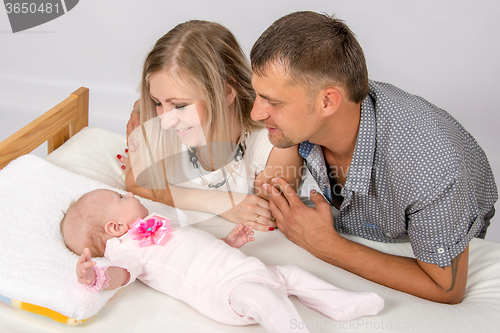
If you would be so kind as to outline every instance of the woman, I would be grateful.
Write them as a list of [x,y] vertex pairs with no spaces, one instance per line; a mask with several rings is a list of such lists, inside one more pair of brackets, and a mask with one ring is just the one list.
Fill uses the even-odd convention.
[[[132,168],[127,168],[126,188],[135,194],[179,208],[214,213],[232,222],[250,225],[257,230],[273,230],[275,225],[266,196],[260,185],[277,176],[284,177],[296,189],[301,181],[302,160],[298,153],[298,147],[279,149],[272,146],[262,125],[251,120],[250,115],[255,96],[251,83],[251,69],[238,43],[232,33],[219,24],[205,21],[188,21],[177,26],[159,39],[145,61],[142,77],[140,102],[132,113],[127,130],[131,155]],[[133,130],[139,117],[141,126]]]

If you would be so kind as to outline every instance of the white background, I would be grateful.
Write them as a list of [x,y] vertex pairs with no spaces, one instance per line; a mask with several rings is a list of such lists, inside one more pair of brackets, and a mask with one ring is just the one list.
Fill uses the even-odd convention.
[[[282,0],[157,1],[149,0],[81,0],[73,10],[49,23],[13,35],[5,8],[0,7],[0,140],[4,139],[83,85],[90,88],[90,125],[101,127],[123,134],[133,102],[138,98],[137,90],[144,58],[156,40],[177,24],[193,18],[220,22],[234,32],[248,56],[255,39],[275,20],[284,15],[297,10],[310,10],[334,14],[348,24],[357,36],[365,52],[371,79],[392,83],[407,91],[421,96],[449,112],[469,130],[486,152],[497,179],[500,179],[500,111],[498,106],[500,67],[500,2],[496,0],[426,0],[412,1],[390,0],[310,0],[306,1]],[[500,213],[494,219],[486,238],[500,243]]]

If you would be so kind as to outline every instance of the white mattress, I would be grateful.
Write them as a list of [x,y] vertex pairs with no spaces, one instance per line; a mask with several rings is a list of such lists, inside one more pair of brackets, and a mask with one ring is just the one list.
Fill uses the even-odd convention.
[[[378,332],[382,331],[403,332],[497,332],[500,325],[500,244],[474,238],[470,245],[470,259],[468,283],[464,300],[459,305],[445,305],[428,301],[381,286],[319,260],[287,239],[279,230],[271,232],[256,232],[256,240],[240,249],[247,254],[255,256],[270,265],[296,264],[325,280],[347,290],[376,292],[385,299],[385,307],[378,316],[361,318],[352,322],[336,322],[304,306],[294,298],[292,299],[307,326],[314,332]],[[237,327],[223,325],[201,315],[187,305],[149,288],[138,281],[116,293],[101,311],[84,323],[74,328],[59,324],[49,319],[0,304],[1,332],[66,332],[72,331],[85,332],[227,332],[266,332],[263,328],[257,325]],[[125,138],[112,132],[95,128],[85,128],[61,147],[48,156],[45,160],[115,187],[124,188],[122,171],[116,157],[125,147]],[[209,214],[186,212],[189,219],[190,214],[204,215],[207,220],[194,225],[219,237],[224,237],[234,224]],[[348,238],[384,252],[412,257],[412,252],[409,244],[388,244],[373,242],[349,235]]]

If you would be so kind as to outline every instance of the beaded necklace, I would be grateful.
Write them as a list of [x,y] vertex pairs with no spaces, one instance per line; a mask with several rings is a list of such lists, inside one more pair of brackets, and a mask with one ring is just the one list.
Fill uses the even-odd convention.
[[[201,166],[199,165],[198,158],[196,154],[197,151],[195,147],[188,146],[188,151],[189,157],[194,169],[198,171],[200,182],[204,187],[217,189],[226,184],[227,180],[227,176],[225,171],[225,167],[220,168],[223,175],[223,180],[219,182],[214,184],[210,182],[202,175],[201,170]],[[244,155],[246,150],[246,142],[249,136],[250,132],[247,128],[237,146],[234,157],[229,166],[233,172],[237,170]]]

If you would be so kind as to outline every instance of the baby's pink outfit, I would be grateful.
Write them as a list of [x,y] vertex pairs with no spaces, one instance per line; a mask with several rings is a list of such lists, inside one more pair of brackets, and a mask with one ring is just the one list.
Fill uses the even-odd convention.
[[107,241],[105,255],[110,261],[108,265],[127,269],[130,274],[130,284],[137,278],[150,287],[183,301],[208,317],[225,324],[234,325],[262,324],[269,332],[296,332],[300,327],[302,332],[308,331],[288,295],[295,295],[304,304],[315,309],[336,321],[347,321],[363,316],[376,314],[384,307],[384,301],[377,294],[348,292],[327,283],[297,266],[267,266],[257,258],[247,256],[239,250],[228,245],[223,241],[208,233],[194,228],[184,227],[171,229],[160,244],[155,244],[139,247],[140,240],[134,240],[127,234]]

